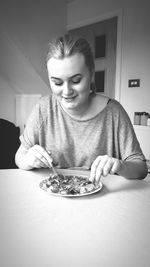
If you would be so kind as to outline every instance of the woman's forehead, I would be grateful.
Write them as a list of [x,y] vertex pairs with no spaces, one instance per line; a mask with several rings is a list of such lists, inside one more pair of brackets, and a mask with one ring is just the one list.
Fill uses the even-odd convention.
[[79,73],[84,71],[87,67],[85,63],[85,60],[83,55],[78,53],[72,56],[66,57],[62,59],[51,58],[47,63],[48,72],[53,75],[56,73],[57,75],[61,75],[63,73]]

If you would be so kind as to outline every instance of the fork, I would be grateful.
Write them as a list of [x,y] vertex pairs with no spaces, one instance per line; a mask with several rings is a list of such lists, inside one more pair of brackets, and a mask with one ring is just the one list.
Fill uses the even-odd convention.
[[56,170],[53,165],[53,163],[51,163],[51,167],[50,167],[52,171],[53,174],[58,177],[58,174]]
[[[52,173],[56,176],[58,176],[58,174],[55,168],[54,167],[52,160],[50,163],[49,161],[49,167],[52,171]],[[51,158],[51,153],[48,149],[47,152]]]

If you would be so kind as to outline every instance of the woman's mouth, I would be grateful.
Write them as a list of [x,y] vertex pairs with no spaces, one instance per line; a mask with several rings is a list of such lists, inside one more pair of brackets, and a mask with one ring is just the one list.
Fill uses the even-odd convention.
[[76,98],[76,94],[75,96],[63,97],[62,97],[66,102],[70,102],[72,101]]

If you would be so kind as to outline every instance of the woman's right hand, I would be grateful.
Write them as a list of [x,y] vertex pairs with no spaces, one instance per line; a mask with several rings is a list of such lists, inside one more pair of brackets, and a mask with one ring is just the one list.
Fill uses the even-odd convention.
[[49,154],[44,148],[39,145],[35,145],[27,150],[21,145],[18,150],[16,154],[16,163],[20,169],[30,170],[36,168],[47,168],[51,167],[52,163],[53,160]]

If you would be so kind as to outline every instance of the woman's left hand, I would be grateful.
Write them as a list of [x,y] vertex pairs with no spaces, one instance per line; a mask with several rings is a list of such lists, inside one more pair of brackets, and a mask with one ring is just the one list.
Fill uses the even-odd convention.
[[94,161],[91,167],[91,171],[90,180],[93,182],[99,183],[100,182],[101,176],[107,176],[109,174],[114,174],[118,172],[121,168],[122,164],[122,161],[118,159],[111,157],[107,155],[103,155],[105,156],[98,156]]

